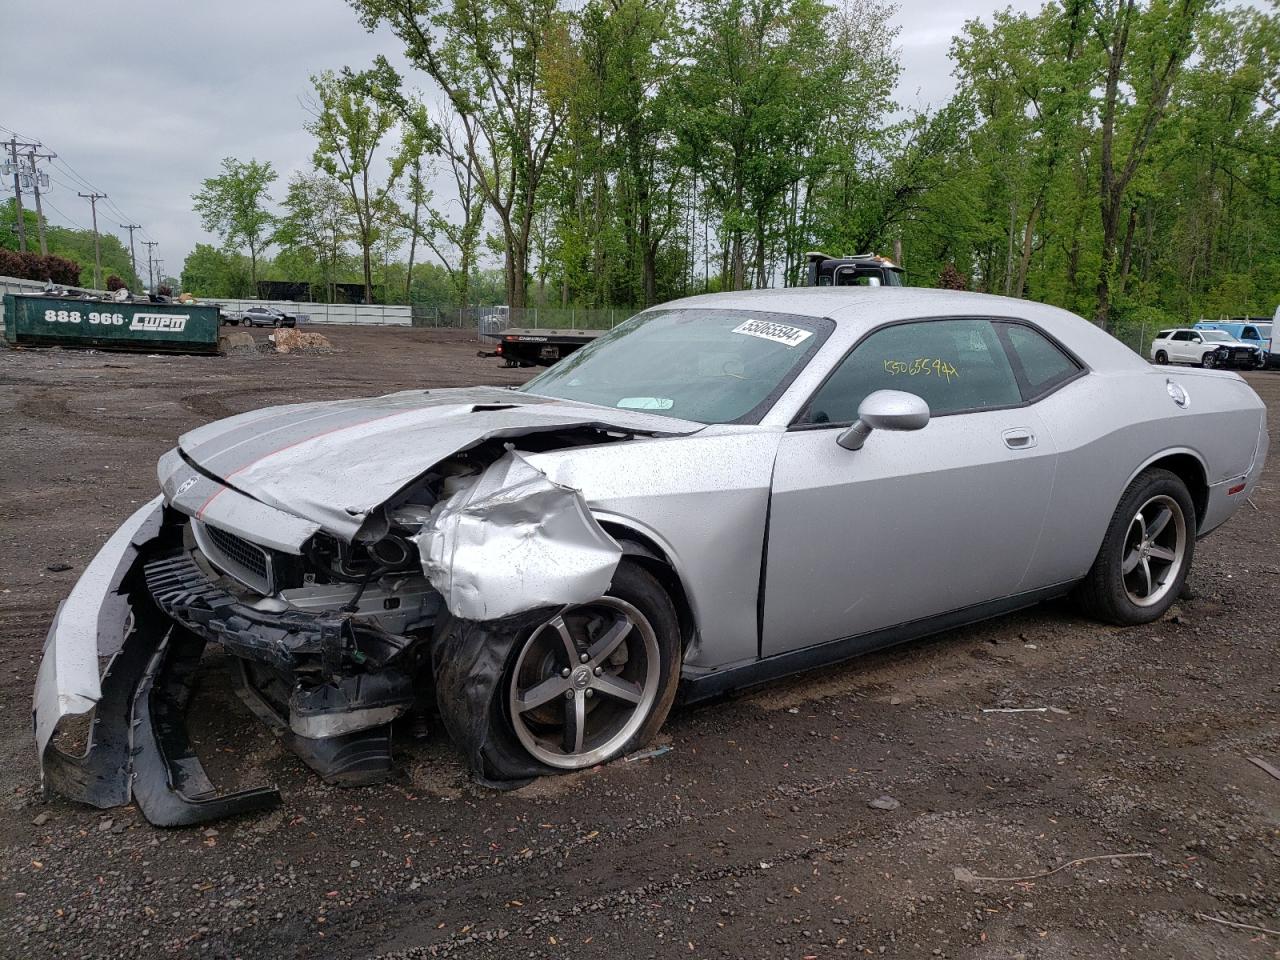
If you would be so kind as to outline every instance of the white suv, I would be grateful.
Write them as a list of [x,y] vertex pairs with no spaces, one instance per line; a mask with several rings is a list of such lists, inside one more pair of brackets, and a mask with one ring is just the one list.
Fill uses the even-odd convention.
[[1175,363],[1190,363],[1209,368],[1233,365],[1257,369],[1265,364],[1265,355],[1257,345],[1250,345],[1240,341],[1223,331],[1180,328],[1159,331],[1153,340],[1150,349],[1150,357],[1156,364]]

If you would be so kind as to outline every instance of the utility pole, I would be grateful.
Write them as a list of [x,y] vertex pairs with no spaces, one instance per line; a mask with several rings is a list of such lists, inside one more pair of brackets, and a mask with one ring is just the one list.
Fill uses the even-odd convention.
[[89,200],[91,204],[93,229],[95,246],[95,260],[94,289],[101,289],[100,243],[96,217],[96,202],[100,199],[106,199],[107,195],[94,192],[86,194],[78,192],[78,196]]
[[141,229],[141,225],[130,224],[128,225],[120,225],[120,229],[127,229],[129,232],[129,240],[131,260],[131,266],[136,277],[137,275],[137,270],[134,243],[134,230]]
[[156,277],[159,286],[164,284],[164,277],[162,268],[164,260],[160,259],[155,260]]
[[37,166],[37,159],[52,159],[56,157],[55,152],[37,153],[35,146],[29,145],[27,154],[30,170],[31,184],[35,202],[40,250],[42,257],[48,253],[46,240],[45,225],[41,201],[41,186],[47,188],[49,184],[48,175],[39,173]]
[[22,202],[21,173],[19,161],[19,150],[36,149],[40,144],[20,142],[15,137],[8,142],[15,195],[15,205],[20,251],[27,252],[24,214]]
[[151,293],[155,293],[154,284],[153,259],[153,248],[158,245],[158,241],[143,241],[143,244],[148,247],[148,275],[149,281],[147,290]]

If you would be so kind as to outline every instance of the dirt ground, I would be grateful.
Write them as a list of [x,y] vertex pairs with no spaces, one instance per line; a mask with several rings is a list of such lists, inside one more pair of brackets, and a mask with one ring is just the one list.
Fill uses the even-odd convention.
[[[211,654],[192,711],[191,730],[213,776],[227,785],[277,782],[286,800],[281,811],[190,830],[157,831],[132,807],[103,812],[40,796],[28,709],[43,639],[54,610],[102,541],[156,486],[154,463],[181,432],[202,422],[265,405],[429,386],[519,382],[528,375],[475,356],[476,342],[457,332],[325,329],[340,351],[328,356],[193,358],[29,350],[0,352],[0,956],[9,957],[682,957],[819,958],[848,956],[1002,958],[1280,958],[1280,937],[1212,920],[1280,930],[1280,783],[1246,758],[1280,764],[1280,681],[1275,614],[1280,588],[1280,373],[1248,374],[1271,408],[1273,460],[1250,506],[1198,548],[1190,597],[1158,624],[1122,631],[1081,620],[1066,603],[1049,605],[672,715],[659,741],[671,751],[497,794],[474,785],[441,733],[399,747],[394,780],[360,790],[324,786],[233,698],[222,658]],[[1047,712],[983,713],[990,707],[1053,707]]]

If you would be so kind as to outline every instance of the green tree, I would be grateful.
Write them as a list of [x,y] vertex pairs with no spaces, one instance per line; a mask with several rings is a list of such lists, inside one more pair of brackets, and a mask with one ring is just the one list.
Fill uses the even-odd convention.
[[197,244],[184,261],[180,281],[181,288],[199,297],[222,297],[237,298],[253,296],[256,292],[251,263],[243,255],[219,249],[210,244]]
[[356,221],[349,196],[338,182],[326,174],[298,171],[290,178],[274,238],[284,255],[304,251],[308,259],[318,267],[320,283],[325,287],[329,301],[336,301],[336,285],[340,265],[345,255],[346,244],[355,237]]
[[260,163],[253,159],[245,162],[230,157],[222,159],[222,174],[205,180],[202,189],[193,196],[194,209],[200,215],[203,228],[221,237],[224,243],[233,248],[247,247],[249,251],[251,281],[256,286],[259,256],[270,241],[275,221],[266,205],[271,201],[267,190],[278,177],[270,162]]
[[350,0],[367,29],[386,24],[404,44],[408,62],[428,75],[445,95],[459,123],[456,161],[468,167],[479,190],[499,222],[503,236],[509,305],[516,308],[525,307],[532,232],[538,206],[539,193],[561,129],[572,79],[574,55],[569,16],[558,9],[556,0],[451,0],[451,6],[439,0]]
[[314,166],[340,182],[348,194],[356,225],[355,238],[361,253],[365,303],[372,303],[372,274],[373,252],[380,236],[383,213],[394,185],[395,168],[388,179],[380,180],[374,171],[375,159],[396,123],[396,113],[379,88],[379,75],[372,71],[335,73],[327,71],[312,77],[314,96],[308,105],[313,118],[307,129],[318,139],[313,159]]
[[1105,0],[1098,9],[1094,29],[1101,40],[1105,61],[1100,105],[1099,189],[1102,236],[1095,321],[1105,329],[1110,318],[1118,236],[1128,190],[1163,119],[1180,72],[1193,51],[1196,28],[1210,0],[1154,0],[1147,8],[1138,9],[1137,0]]
[[444,152],[454,184],[456,213],[430,206],[423,239],[449,276],[459,308],[464,309],[471,305],[473,277],[479,252],[485,207],[478,182],[469,163],[464,160],[465,154],[457,149],[457,135],[450,127],[439,132],[446,147]]

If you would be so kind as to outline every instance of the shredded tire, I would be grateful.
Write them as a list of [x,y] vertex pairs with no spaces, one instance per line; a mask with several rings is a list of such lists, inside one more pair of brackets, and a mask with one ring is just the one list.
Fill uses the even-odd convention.
[[[563,772],[533,759],[516,738],[506,706],[508,684],[522,644],[535,630],[558,612],[558,608],[543,608],[496,621],[478,622],[446,616],[437,627],[432,657],[438,707],[442,723],[480,784],[496,789],[515,789],[539,776]],[[654,736],[667,717],[677,692],[682,662],[681,633],[672,600],[656,579],[638,564],[624,559],[618,566],[608,593],[637,607],[649,621],[657,637],[661,657],[659,690],[646,720],[613,757],[638,750]]]

